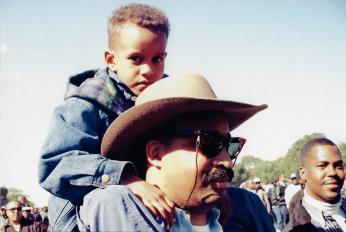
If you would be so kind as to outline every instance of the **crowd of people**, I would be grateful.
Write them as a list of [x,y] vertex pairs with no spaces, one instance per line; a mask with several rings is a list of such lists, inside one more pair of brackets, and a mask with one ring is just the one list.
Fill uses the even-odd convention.
[[[346,174],[346,170],[340,156],[340,152],[336,145],[330,140],[323,138],[319,138],[307,142],[300,151],[300,162],[301,166],[299,172],[293,173],[287,179],[283,174],[279,176],[277,180],[262,182],[258,176],[241,184],[240,187],[245,189],[258,195],[271,217],[276,229],[280,231],[345,231],[345,224],[336,222],[331,226],[327,224],[326,215],[337,218],[342,222],[345,221],[345,215],[346,183],[343,181]],[[293,230],[293,225],[298,222],[297,218],[303,218],[306,217],[312,219],[316,219],[315,223],[320,226],[329,228],[329,230],[315,230],[303,227],[297,227],[301,229]],[[319,172],[329,166],[327,165],[333,165],[329,174],[318,178],[316,176],[321,175]],[[306,159],[308,152],[310,156],[317,156],[314,158],[309,157],[311,162],[315,163],[316,167],[310,167],[307,169]],[[335,148],[333,152],[324,148],[320,148],[317,152],[317,146],[331,146]],[[332,156],[337,156],[334,159],[335,163],[329,164]],[[306,211],[299,208],[305,202]],[[315,153],[309,153],[312,149]],[[323,155],[323,159],[318,157]],[[309,214],[313,212],[313,216]]]
[[245,189],[258,195],[271,217],[276,229],[281,230],[285,227],[289,220],[288,212],[289,204],[293,195],[299,191],[304,188],[304,181],[301,179],[299,179],[296,173],[291,173],[289,180],[282,173],[277,180],[269,181],[262,183],[260,178],[256,177],[241,184],[240,187]]
[[49,224],[48,213],[48,208],[49,207],[45,206],[41,208],[30,206],[29,205],[25,196],[19,195],[17,201],[9,201],[5,206],[1,206],[0,227],[0,232],[44,232],[48,231]]
[[[340,194],[345,177],[343,164],[338,147],[328,139],[311,140],[301,150],[299,172],[305,188],[300,190],[296,175],[291,175],[291,184],[287,183],[283,175],[271,185],[262,185],[259,176],[245,183],[245,189],[229,186],[234,175],[233,166],[247,139],[231,136],[230,132],[267,107],[267,105],[255,105],[218,99],[206,78],[195,74],[167,77],[164,71],[166,48],[170,27],[167,17],[163,12],[149,5],[133,3],[120,7],[113,12],[108,21],[108,50],[104,52],[106,67],[98,70],[90,70],[71,77],[65,95],[65,101],[54,110],[50,128],[41,150],[39,166],[39,184],[52,195],[49,201],[49,231],[192,231],[201,232],[244,231],[275,232],[274,223],[279,231],[346,231],[345,214],[345,203]],[[21,225],[20,221],[28,220],[35,212],[25,213],[19,202],[10,202],[6,207],[7,223],[4,231],[39,231],[44,224],[41,218],[37,224]]]

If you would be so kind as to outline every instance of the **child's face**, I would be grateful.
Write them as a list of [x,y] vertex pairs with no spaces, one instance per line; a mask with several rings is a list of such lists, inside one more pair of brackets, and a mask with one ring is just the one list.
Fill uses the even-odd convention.
[[119,79],[129,87],[134,94],[138,95],[147,87],[151,84],[161,79],[163,75],[166,52],[166,45],[167,39],[164,33],[160,32],[155,33],[149,30],[133,24],[129,24],[124,26],[118,33],[117,38],[113,40],[113,46],[111,46],[110,51],[105,52],[105,58],[109,68],[117,73]]

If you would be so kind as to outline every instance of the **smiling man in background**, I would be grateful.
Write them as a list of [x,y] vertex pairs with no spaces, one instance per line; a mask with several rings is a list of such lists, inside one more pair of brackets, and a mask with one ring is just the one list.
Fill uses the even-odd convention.
[[328,139],[324,138],[319,138],[308,141],[302,148],[300,154],[300,174],[306,181],[306,183],[303,197],[298,201],[292,210],[289,223],[284,231],[335,231],[339,232],[346,231],[346,224],[345,220],[346,214],[346,202],[341,197],[341,190],[345,177],[343,162],[340,151],[337,145]]

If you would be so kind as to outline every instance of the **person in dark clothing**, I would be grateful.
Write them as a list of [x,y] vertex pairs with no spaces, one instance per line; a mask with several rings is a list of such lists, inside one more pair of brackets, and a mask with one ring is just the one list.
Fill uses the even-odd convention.
[[278,182],[274,183],[274,187],[271,188],[268,193],[268,198],[269,198],[272,205],[272,211],[274,215],[276,227],[281,230],[286,226],[288,218],[288,212],[287,207],[285,201],[285,191],[286,185],[284,182],[284,175],[280,175],[279,178]]

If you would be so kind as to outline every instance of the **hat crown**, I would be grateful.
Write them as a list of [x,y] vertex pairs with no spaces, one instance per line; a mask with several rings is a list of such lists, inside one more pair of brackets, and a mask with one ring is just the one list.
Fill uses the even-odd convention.
[[147,88],[137,97],[135,105],[139,105],[144,103],[161,99],[179,97],[195,98],[212,99],[217,99],[215,94],[208,82],[203,76],[194,74],[187,75],[183,75],[174,77],[169,77],[153,84],[148,88]]

